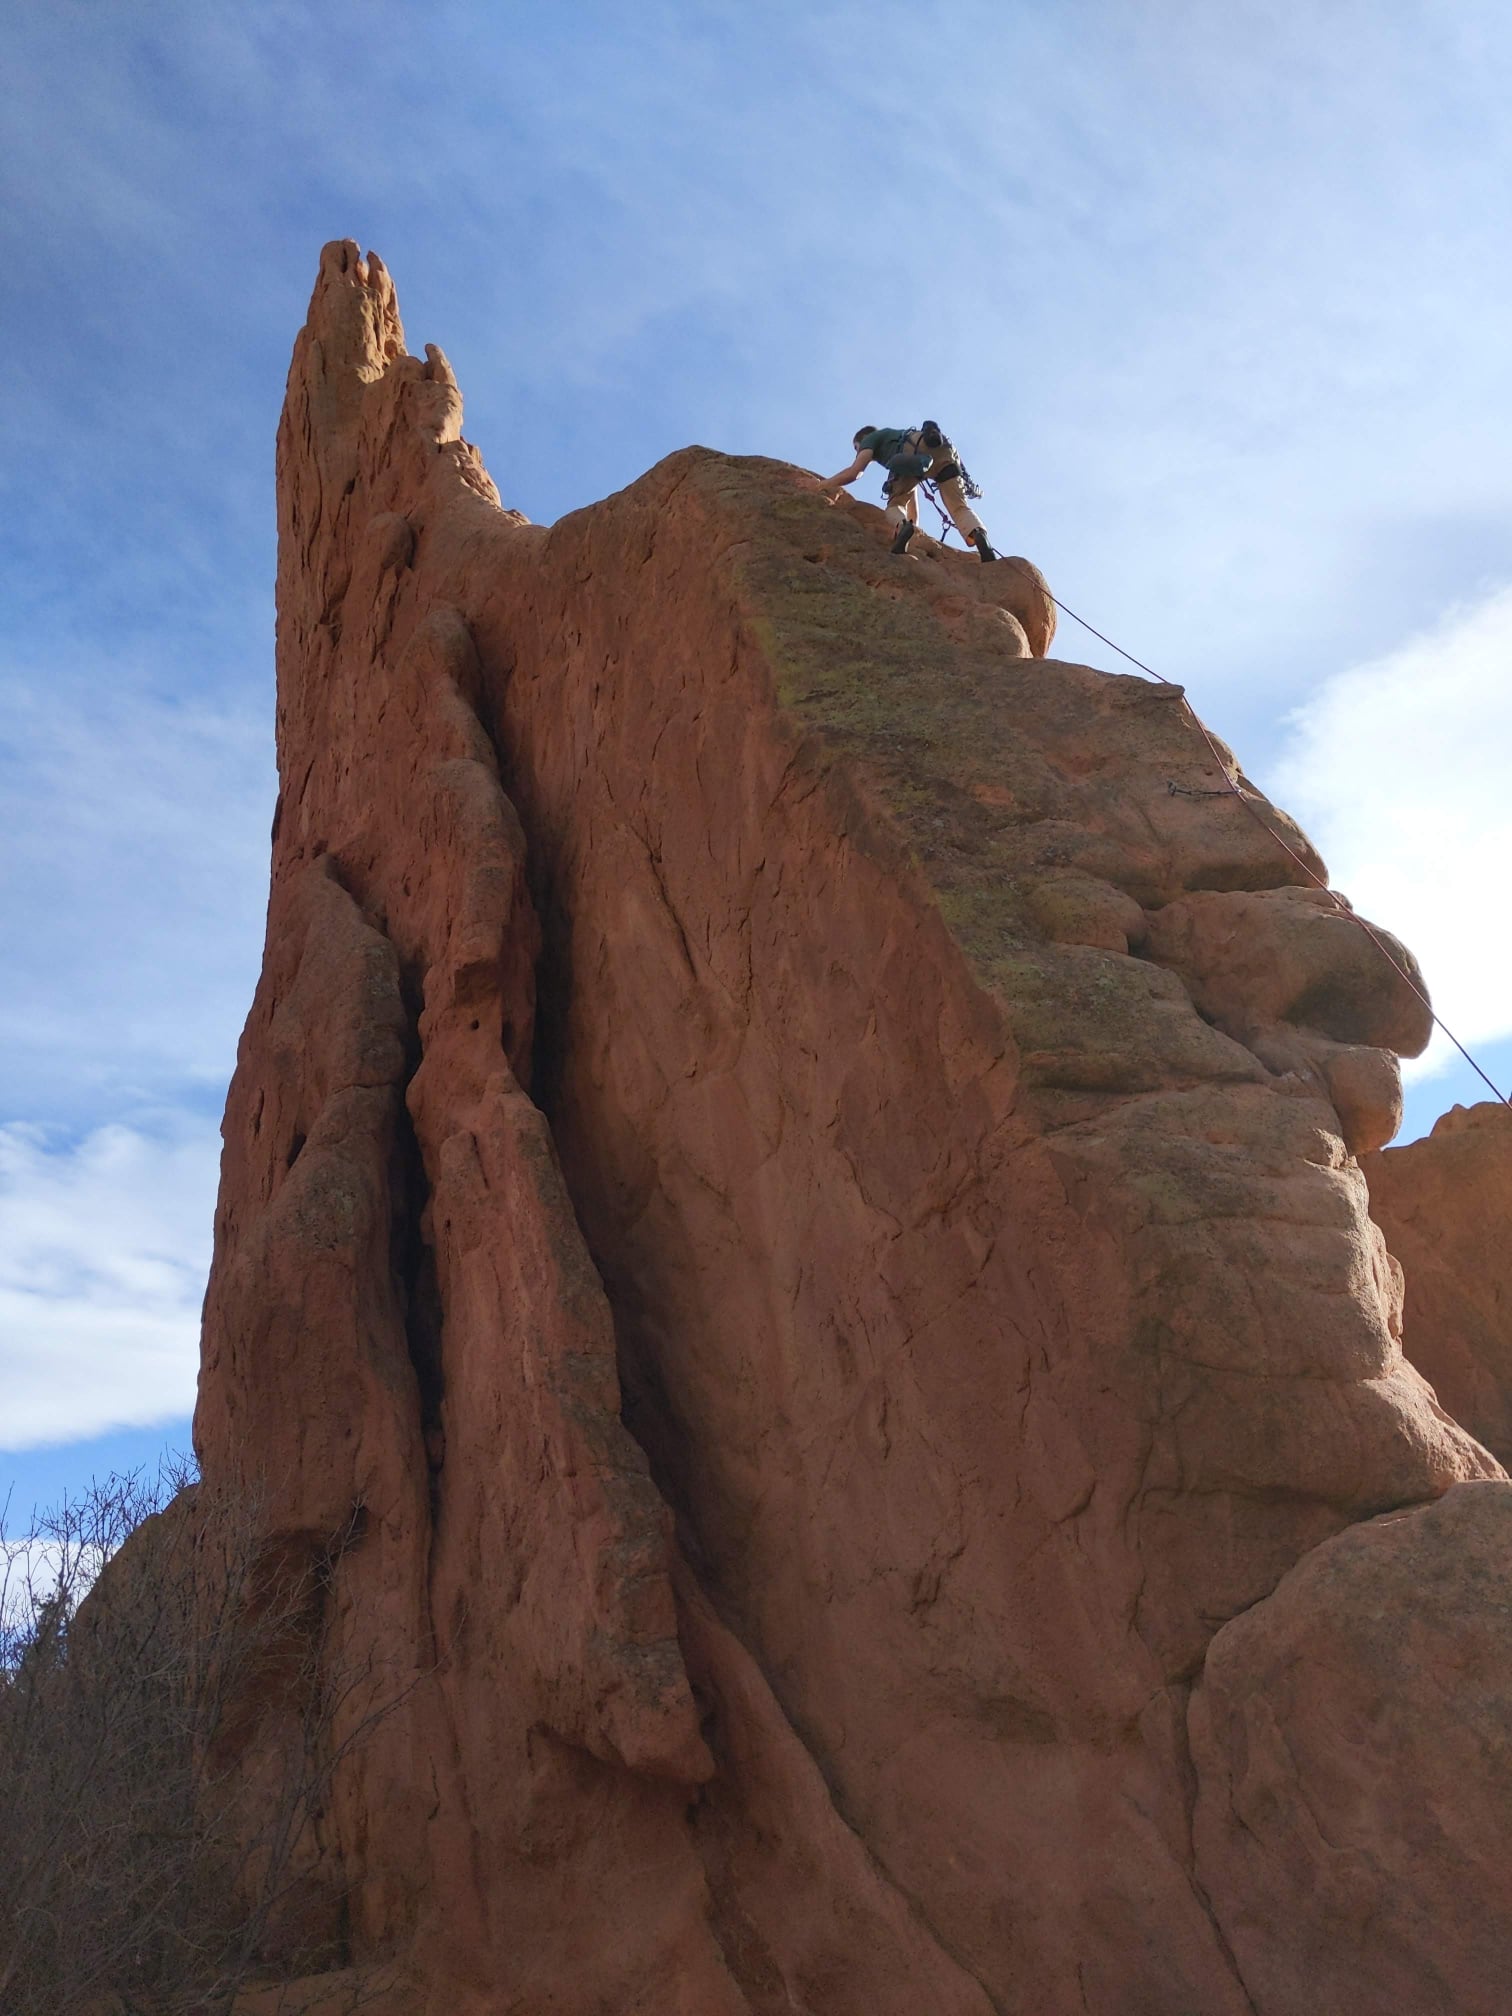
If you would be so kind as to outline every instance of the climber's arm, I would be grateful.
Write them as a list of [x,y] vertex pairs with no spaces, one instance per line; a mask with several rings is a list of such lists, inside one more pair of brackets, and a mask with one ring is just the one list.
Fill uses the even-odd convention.
[[821,482],[821,487],[824,491],[838,494],[839,489],[854,481],[875,458],[870,450],[861,450],[848,468]]

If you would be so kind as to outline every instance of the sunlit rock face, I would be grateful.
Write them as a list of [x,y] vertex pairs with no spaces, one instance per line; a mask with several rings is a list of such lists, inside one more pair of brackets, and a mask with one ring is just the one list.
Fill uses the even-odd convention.
[[[1352,1151],[1383,1137],[1401,1051],[1425,1036],[1412,994],[1307,892],[1303,867],[1215,787],[1215,761],[1175,690],[1047,659],[1054,605],[1029,563],[891,555],[874,510],[828,507],[813,478],[788,464],[688,449],[548,531],[507,510],[461,432],[461,399],[444,356],[410,357],[381,262],[329,246],[293,364],[279,442],[279,795],[265,964],[231,1093],[196,1435],[207,1475],[254,1485],[274,1543],[338,1550],[325,1597],[331,1657],[384,1673],[393,1706],[336,1761],[318,1852],[351,1957],[400,1961],[410,2008],[485,2012],[1072,2012],[1273,2016],[1303,2007],[1266,1941],[1328,1940],[1339,1892],[1308,1880],[1293,1835],[1231,1849],[1237,1703],[1272,1651],[1257,1634],[1288,1574],[1361,1521],[1503,1473],[1402,1358],[1399,1286]],[[1400,1942],[1385,2008],[1431,2007],[1427,1927]],[[1441,1712],[1419,1665],[1389,1713]],[[1503,1882],[1477,1850],[1456,1867],[1462,1891]],[[1285,814],[1259,803],[1304,862],[1322,868]],[[248,1765],[282,1739],[273,1721],[246,1734]],[[1430,1778],[1446,1757],[1426,1734],[1410,1765]],[[1203,1678],[1215,1632],[1226,1648],[1222,1690]]]
[[1440,1118],[1427,1138],[1361,1160],[1369,1182],[1372,1211],[1406,1273],[1404,1345],[1411,1362],[1432,1383],[1440,1403],[1504,1462],[1512,1461],[1512,1108],[1489,1100],[1469,1108],[1457,1107]]

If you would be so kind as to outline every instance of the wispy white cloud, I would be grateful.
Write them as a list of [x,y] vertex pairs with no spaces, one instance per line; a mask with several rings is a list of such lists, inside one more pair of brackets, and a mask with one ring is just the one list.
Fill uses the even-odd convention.
[[271,721],[254,708],[143,690],[143,672],[103,655],[88,681],[73,669],[19,667],[0,679],[0,786],[8,805],[7,849],[0,889],[0,926],[12,957],[0,1008],[0,1117],[87,1123],[146,1099],[176,1101],[196,1090],[219,1101],[256,976],[272,804]]
[[192,1403],[197,1359],[199,1311],[209,1256],[218,1147],[214,1125],[169,1116],[149,1124],[104,1126],[71,1143],[31,1126],[0,1126],[0,1383],[5,1393],[0,1449],[18,1449],[78,1439],[123,1425],[147,1425],[182,1415]]
[[61,1585],[73,1603],[81,1600],[97,1578],[106,1557],[98,1547],[70,1546],[67,1541],[30,1534],[18,1540],[0,1539],[0,1662],[10,1652],[24,1646],[30,1638],[40,1608],[57,1594]]
[[[1512,940],[1505,928],[1507,870],[1512,858],[1512,799],[1507,788],[1507,751],[1512,745],[1512,585],[1459,608],[1383,657],[1331,677],[1289,720],[1289,741],[1273,787],[1321,846],[1335,881],[1363,912],[1397,932],[1420,958],[1436,1005],[1460,1040],[1472,1046],[1512,1035]],[[1444,1068],[1455,1054],[1440,1034],[1411,1071],[1420,1076]]]

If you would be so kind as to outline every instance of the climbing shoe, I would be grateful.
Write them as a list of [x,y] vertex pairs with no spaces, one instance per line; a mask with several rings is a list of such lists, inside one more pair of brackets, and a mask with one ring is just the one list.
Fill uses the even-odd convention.
[[976,546],[983,563],[996,561],[999,557],[995,550],[991,545],[984,530],[980,528],[971,534],[972,543]]
[[899,527],[896,533],[890,550],[892,554],[903,554],[906,550],[916,528],[912,523],[905,521]]

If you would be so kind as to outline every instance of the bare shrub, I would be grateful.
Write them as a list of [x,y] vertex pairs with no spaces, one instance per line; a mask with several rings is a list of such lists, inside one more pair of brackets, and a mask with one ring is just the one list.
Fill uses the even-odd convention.
[[[360,1539],[359,1522],[339,1535],[267,1535],[257,1505],[220,1498],[182,1473],[112,1478],[36,1523],[25,1541],[7,1544],[0,1582],[0,2008],[10,2016],[204,2016],[230,2011],[252,1982],[341,1968],[343,1905],[316,1850],[316,1828],[333,1772],[396,1701],[369,1662],[357,1671],[332,1659],[327,1622],[330,1581],[340,1554]],[[340,2006],[354,2008],[363,1997],[354,1986]]]

